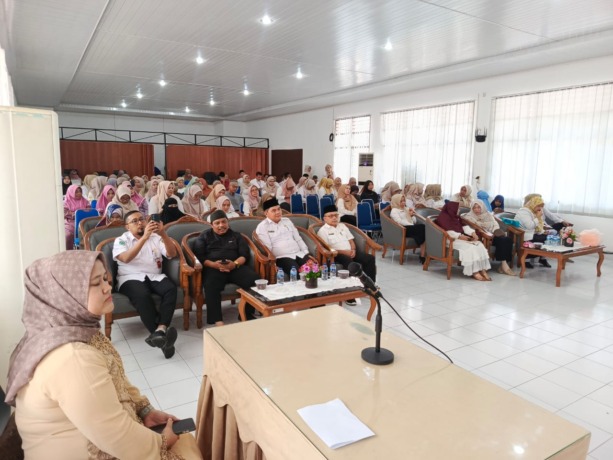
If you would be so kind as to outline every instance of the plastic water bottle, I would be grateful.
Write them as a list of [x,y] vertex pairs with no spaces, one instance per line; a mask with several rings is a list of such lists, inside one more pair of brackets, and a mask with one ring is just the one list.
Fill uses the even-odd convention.
[[546,238],[545,245],[547,246],[551,246],[552,244],[552,235],[550,235],[548,234]]
[[336,278],[337,274],[337,270],[336,265],[333,261],[330,266],[329,273],[330,271],[330,278],[332,279]]
[[328,279],[328,268],[326,264],[325,263],[321,265],[322,280],[324,281]]
[[294,267],[292,267],[290,273],[290,282],[293,284],[295,284],[297,280],[297,269]]
[[277,284],[282,285],[284,284],[284,272],[282,268],[278,268],[277,275]]

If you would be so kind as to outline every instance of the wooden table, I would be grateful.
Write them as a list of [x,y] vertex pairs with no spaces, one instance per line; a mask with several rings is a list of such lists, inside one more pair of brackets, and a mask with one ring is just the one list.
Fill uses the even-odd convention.
[[520,259],[521,270],[520,273],[520,278],[523,278],[526,269],[525,262],[527,256],[532,255],[547,258],[553,258],[557,260],[556,287],[560,287],[561,283],[561,273],[565,268],[567,259],[597,253],[599,256],[597,264],[597,276],[601,277],[601,267],[604,260],[604,246],[601,246],[585,247],[563,253],[534,248],[522,248],[522,255]]
[[[248,302],[266,318],[274,314],[283,313],[306,309],[327,304],[340,303],[352,299],[369,296],[360,289],[356,288],[355,290],[340,292],[333,292],[329,294],[316,296],[299,300],[277,301],[271,302],[257,296],[257,290],[251,289],[246,290],[238,289],[237,291],[241,296],[238,308],[239,313],[242,321],[246,321],[245,307]],[[367,314],[367,319],[369,322],[376,307],[376,301],[370,297],[370,308]]]
[[[242,451],[246,460],[261,458],[262,452],[267,460],[321,459],[344,460],[378,459],[461,460],[577,460],[586,458],[590,437],[588,431],[399,337],[383,332],[382,345],[394,353],[395,361],[388,366],[374,366],[361,360],[361,349],[374,345],[375,337],[372,324],[345,309],[334,305],[285,315],[274,315],[266,320],[244,322],[204,330],[204,374],[199,401],[197,439],[205,459],[219,460],[241,458],[235,452]],[[309,405],[322,403],[340,398],[352,412],[376,434],[372,437],[337,449],[328,448],[300,417],[296,410]]]

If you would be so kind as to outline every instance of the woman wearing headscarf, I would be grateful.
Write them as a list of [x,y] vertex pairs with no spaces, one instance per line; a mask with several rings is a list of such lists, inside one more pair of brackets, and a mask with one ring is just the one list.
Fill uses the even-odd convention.
[[69,173],[69,176],[71,180],[72,185],[82,185],[82,181],[77,170],[75,169],[71,169]]
[[248,174],[244,174],[239,178],[237,182],[238,182],[240,188],[240,192],[243,196],[245,199],[247,194],[248,196],[248,191],[251,180],[249,175]]
[[[533,194],[526,197],[527,200],[523,207],[518,210],[514,218],[519,221],[521,227],[524,231],[524,241],[528,241],[544,243],[546,239],[544,215],[544,209],[545,205],[543,200],[539,194]],[[548,268],[552,267],[546,259],[542,257],[539,260],[540,265]],[[534,268],[531,262],[525,261],[526,268]]]
[[157,179],[153,179],[147,183],[146,186],[146,190],[145,199],[150,203],[151,199],[155,196],[157,195],[158,188],[159,184],[160,181]]
[[83,180],[82,188],[83,194],[83,196],[87,197],[87,200],[91,202],[93,200],[97,198],[92,194],[93,185],[93,181],[98,177],[97,174],[87,174]]
[[186,185],[185,182],[184,177],[177,177],[175,182],[176,184],[176,189],[177,187],[176,193],[181,199],[184,197]]
[[465,207],[469,208],[474,200],[474,198],[472,195],[472,187],[469,185],[463,185],[458,193],[454,194],[451,200],[460,203],[460,207]]
[[495,259],[501,263],[498,272],[502,274],[506,274],[512,276],[516,276],[516,273],[509,267],[512,260],[513,239],[504,234],[495,218],[487,211],[485,205],[481,200],[477,199],[472,203],[470,211],[463,216],[465,220],[477,226],[481,231],[486,233],[493,237],[492,243],[495,247]]
[[484,206],[484,210],[490,213],[493,211],[490,205],[489,198],[489,194],[484,190],[479,190],[476,195],[477,199],[482,201],[482,205]]
[[356,217],[357,213],[357,205],[358,203],[355,197],[351,194],[349,185],[342,185],[339,189],[339,194],[336,203],[341,222],[348,223],[357,227],[357,221]]
[[138,207],[139,212],[144,216],[148,216],[148,202],[137,190],[137,183],[135,180],[135,184],[131,187],[131,198]]
[[326,177],[322,177],[318,185],[318,191],[317,191],[319,198],[323,197],[325,195],[334,195],[334,181],[331,179]]
[[63,177],[62,184],[63,192],[63,196],[67,194],[66,193],[68,189],[72,183],[69,175],[64,175]]
[[393,181],[389,181],[391,182],[386,183],[381,191],[381,202],[391,202],[391,198],[395,195],[402,192],[402,190],[399,185],[399,184]]
[[367,180],[364,184],[362,188],[359,193],[360,197],[360,201],[367,199],[371,199],[376,204],[380,202],[380,197],[374,189],[374,184],[371,180]]
[[489,259],[489,255],[483,244],[479,241],[477,233],[468,225],[464,226],[458,214],[459,208],[459,203],[454,201],[450,201],[445,204],[436,220],[436,222],[447,234],[453,240],[453,249],[458,251],[461,264],[464,267],[463,274],[467,276],[471,276],[475,279],[481,281],[492,281],[487,272],[491,267]]
[[278,186],[276,183],[276,177],[271,175],[267,177],[264,187],[262,189],[262,194],[267,193],[273,196],[276,196],[277,192]]
[[305,190],[304,188],[308,177],[304,176],[301,176],[296,186],[295,192],[301,196],[304,203],[305,197]]
[[107,183],[107,185],[111,185],[111,186],[115,187],[116,190],[117,186],[117,179],[114,177],[109,177]]
[[138,206],[133,202],[131,198],[132,194],[132,189],[130,188],[124,183],[118,187],[114,197],[111,203],[121,206],[123,208],[124,214],[126,214],[131,211],[138,211]]
[[199,183],[190,186],[186,189],[186,193],[182,201],[185,214],[187,214],[198,219],[201,219],[203,215],[210,210],[208,203],[202,199],[202,189]]
[[178,203],[175,199],[171,197],[166,200],[163,206],[162,211],[160,214],[160,220],[164,225],[169,223],[174,222],[185,216],[185,214],[178,209]]
[[425,201],[423,197],[424,189],[424,184],[420,183],[413,183],[415,184],[410,184],[405,194],[406,200],[406,206],[413,209],[424,208],[426,207]]
[[146,194],[146,184],[143,178],[138,176],[134,176],[132,180],[134,183],[133,187],[136,193],[137,193],[142,197],[144,198]]
[[315,181],[312,179],[307,179],[305,182],[303,190],[304,190],[304,195],[305,201],[307,196],[312,195],[317,195],[317,190]]
[[342,183],[342,179],[340,177],[336,177],[333,181],[333,192],[336,199],[338,198],[339,190],[343,185]]
[[405,234],[407,238],[413,238],[420,248],[420,255],[419,260],[422,265],[425,261],[425,225],[416,225],[417,220],[416,219],[414,209],[406,207],[406,197],[402,194],[397,194],[391,197],[391,207],[390,216],[395,222],[404,227],[406,231]]
[[[215,209],[224,211],[228,219],[240,217],[239,213],[235,211],[228,197],[224,195],[217,199]],[[211,213],[207,217],[207,221],[211,223]]]
[[494,214],[498,214],[504,212],[504,196],[500,195],[496,195],[493,201],[490,203]]
[[334,179],[334,172],[332,168],[332,165],[328,164],[326,164],[325,167],[325,177],[329,178],[330,179]]
[[174,198],[178,205],[179,211],[184,212],[183,206],[181,200],[174,194],[175,188],[173,183],[169,181],[161,181],[158,186],[158,191],[155,197],[152,198],[149,203],[149,215],[162,213],[161,212],[167,198]]
[[104,212],[102,217],[96,226],[97,227],[103,227],[112,224],[117,223],[123,225],[124,223],[124,213],[122,207],[114,203],[110,203],[106,208],[106,211]]
[[259,189],[257,185],[251,185],[249,189],[249,193],[243,203],[243,215],[248,216],[254,215],[258,208],[260,203]]
[[425,188],[423,197],[427,207],[437,209],[441,209],[445,205],[445,201],[442,197],[442,191],[441,184],[428,184]]
[[111,185],[106,185],[103,189],[98,199],[97,198],[96,208],[99,214],[99,215],[103,215],[109,203],[111,203],[116,193],[116,188]]
[[77,210],[90,208],[89,202],[83,197],[82,189],[81,186],[71,185],[67,190],[64,200],[64,219],[65,233],[66,249],[69,250],[73,249],[74,245],[75,219],[75,214]]
[[209,209],[212,209],[216,207],[216,203],[218,199],[226,194],[226,189],[223,184],[219,183],[219,184],[215,185],[212,192],[209,195],[206,200],[207,203],[209,207]]
[[212,188],[204,178],[194,178],[190,183],[190,184],[195,183],[199,183],[202,188],[203,198],[207,199],[213,190]]
[[[153,408],[148,399],[127,379],[121,357],[110,341],[100,331],[100,318],[114,309],[111,293],[111,282],[102,253],[93,251],[69,251],[36,261],[27,268],[25,276],[25,295],[22,318],[25,328],[25,334],[10,357],[6,402],[16,407],[15,417],[26,458],[43,458],[48,460],[133,458],[178,460],[202,458],[192,435],[174,435],[171,424],[176,417]],[[160,424],[166,425],[161,435],[149,428]]]
[[291,197],[295,192],[295,183],[290,176],[288,179],[284,181],[282,186],[278,189],[276,197],[278,201],[280,206],[284,209],[291,212]]
[[88,196],[90,202],[94,200],[99,200],[101,196],[102,192],[108,181],[108,178],[105,176],[95,176],[92,182],[92,187]]

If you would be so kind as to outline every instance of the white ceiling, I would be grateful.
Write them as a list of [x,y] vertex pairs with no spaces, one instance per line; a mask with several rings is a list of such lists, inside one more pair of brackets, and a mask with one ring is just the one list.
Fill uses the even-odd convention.
[[[613,53],[613,1],[605,0],[215,0],[0,0],[4,21],[1,37],[18,104],[51,107],[57,110],[136,114],[148,116],[174,116],[193,119],[246,121],[454,82]],[[267,12],[276,22],[266,27],[258,20]],[[389,52],[383,48],[388,38],[394,47]],[[194,62],[198,54],[207,60],[203,65]],[[294,77],[299,67],[304,75],[301,80]],[[163,88],[157,83],[162,77],[169,83]],[[242,95],[245,84],[252,94]],[[208,105],[211,94],[217,105]],[[135,98],[139,87],[144,97]]]

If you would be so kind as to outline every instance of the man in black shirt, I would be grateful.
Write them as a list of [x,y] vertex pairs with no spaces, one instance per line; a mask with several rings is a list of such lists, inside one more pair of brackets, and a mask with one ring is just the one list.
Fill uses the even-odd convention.
[[[207,324],[224,325],[221,307],[221,293],[227,283],[234,283],[243,289],[247,289],[255,285],[255,280],[260,277],[249,267],[245,265],[250,256],[249,247],[241,234],[231,230],[225,213],[220,209],[211,214],[212,229],[203,231],[198,237],[194,247],[194,253],[203,265],[203,283],[207,313]],[[248,304],[246,310],[247,319],[253,319],[254,308]]]

